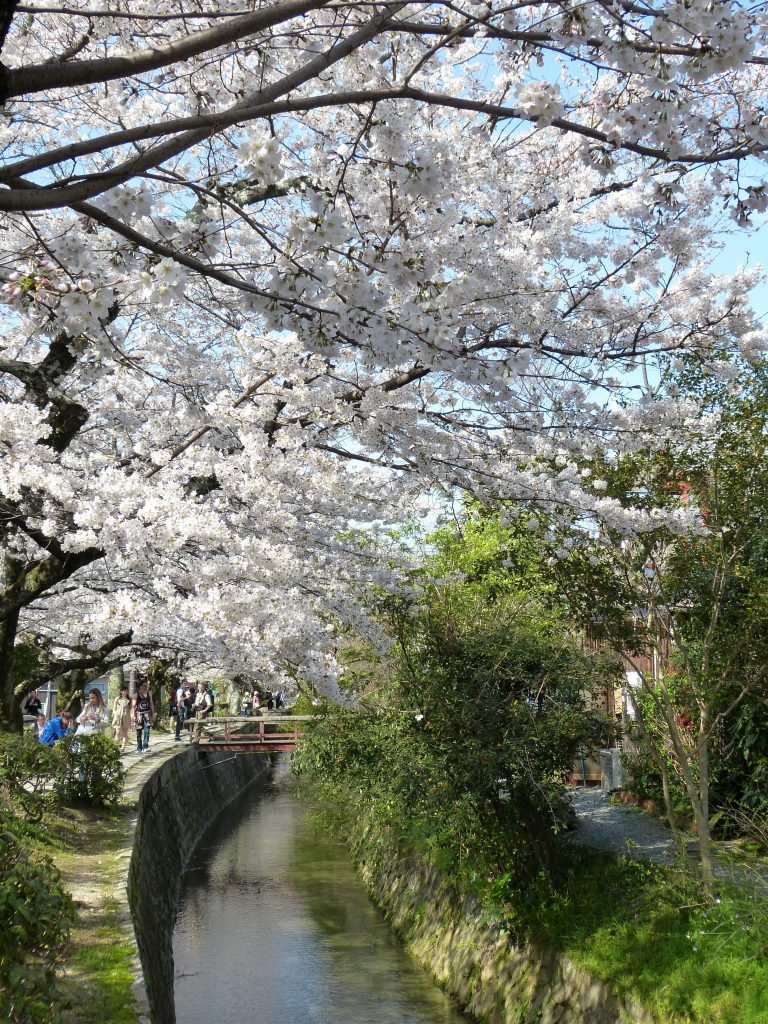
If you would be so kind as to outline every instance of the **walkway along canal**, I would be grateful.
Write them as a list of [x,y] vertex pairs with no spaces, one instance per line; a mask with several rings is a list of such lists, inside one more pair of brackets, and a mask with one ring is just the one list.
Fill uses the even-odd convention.
[[247,792],[207,830],[186,873],[174,938],[176,1014],[179,1024],[208,1024],[213,1017],[234,1024],[459,1024],[464,1019],[403,949],[370,902],[342,844],[310,827],[306,809],[285,784],[287,759],[284,755],[273,784],[260,792]]

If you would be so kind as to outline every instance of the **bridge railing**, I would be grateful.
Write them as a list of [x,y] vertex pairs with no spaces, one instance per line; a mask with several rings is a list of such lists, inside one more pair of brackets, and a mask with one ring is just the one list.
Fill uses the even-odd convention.
[[[278,713],[268,713],[257,716],[232,716],[211,718],[198,721],[191,720],[193,740],[207,744],[218,744],[252,746],[258,744],[268,747],[283,747],[294,746],[305,735],[299,728],[299,723],[310,721],[316,716],[308,715],[286,715]],[[284,729],[288,725],[293,728]]]

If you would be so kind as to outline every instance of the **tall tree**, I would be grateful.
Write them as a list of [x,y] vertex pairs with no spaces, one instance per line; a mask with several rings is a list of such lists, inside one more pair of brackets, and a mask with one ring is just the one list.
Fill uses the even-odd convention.
[[765,561],[768,496],[766,365],[748,366],[731,357],[717,372],[705,372],[691,359],[670,370],[661,385],[684,397],[696,397],[707,427],[706,437],[672,434],[658,438],[660,449],[601,460],[599,467],[607,502],[645,506],[648,512],[665,508],[677,515],[677,524],[641,522],[632,538],[606,526],[575,536],[566,529],[565,519],[550,522],[546,539],[554,581],[583,623],[597,628],[604,642],[623,655],[641,683],[640,692],[628,690],[639,733],[661,773],[668,817],[678,837],[671,782],[675,781],[687,797],[696,825],[698,845],[705,875],[713,877],[710,818],[713,752],[731,715],[746,701],[768,700],[768,578]]
[[[763,344],[744,299],[755,274],[713,280],[706,265],[714,214],[744,222],[766,205],[758,163],[764,152],[764,22],[740,5],[533,4],[519,9],[503,3],[250,2],[234,13],[202,0],[166,12],[147,2],[69,0],[64,6],[7,8],[0,85],[7,120],[0,132],[0,276],[4,282],[1,498],[3,510],[2,674],[19,629],[55,602],[65,648],[82,640],[77,610],[90,603],[88,643],[97,648],[131,627],[134,635],[196,631],[221,647],[250,647],[278,670],[282,659],[333,685],[334,663],[323,627],[330,616],[360,617],[343,583],[363,582],[375,574],[345,529],[398,517],[419,492],[435,488],[576,505],[601,514],[601,497],[579,479],[548,468],[567,452],[643,446],[661,418],[679,415],[677,400],[611,405],[611,398],[633,395],[628,374],[678,348],[707,356],[728,336],[750,354]],[[4,714],[14,716],[20,696],[0,679]]]

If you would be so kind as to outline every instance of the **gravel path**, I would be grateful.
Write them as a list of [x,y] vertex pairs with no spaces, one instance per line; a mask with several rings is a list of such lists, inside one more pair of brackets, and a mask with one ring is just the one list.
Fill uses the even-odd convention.
[[[567,792],[577,814],[578,827],[573,835],[575,841],[591,847],[650,860],[662,864],[670,864],[677,855],[670,831],[655,817],[631,805],[620,803],[610,803],[605,794],[598,788],[571,787]],[[763,864],[751,867],[732,863],[715,861],[715,878],[753,889],[763,897],[768,896],[768,866]]]
[[577,815],[578,827],[574,835],[576,841],[595,848],[641,857],[660,863],[669,863],[676,855],[675,847],[670,832],[660,821],[643,811],[620,803],[614,804],[609,802],[605,794],[598,788],[573,787],[567,791]]

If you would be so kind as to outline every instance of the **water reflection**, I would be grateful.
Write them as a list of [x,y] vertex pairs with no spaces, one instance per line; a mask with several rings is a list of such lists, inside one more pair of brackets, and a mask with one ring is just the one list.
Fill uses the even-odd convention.
[[279,783],[266,793],[245,798],[235,812],[228,813],[205,835],[187,875],[174,940],[178,1024],[399,1024],[456,1024],[466,1020],[406,955],[367,898],[341,844],[315,832],[306,822],[306,809]]

